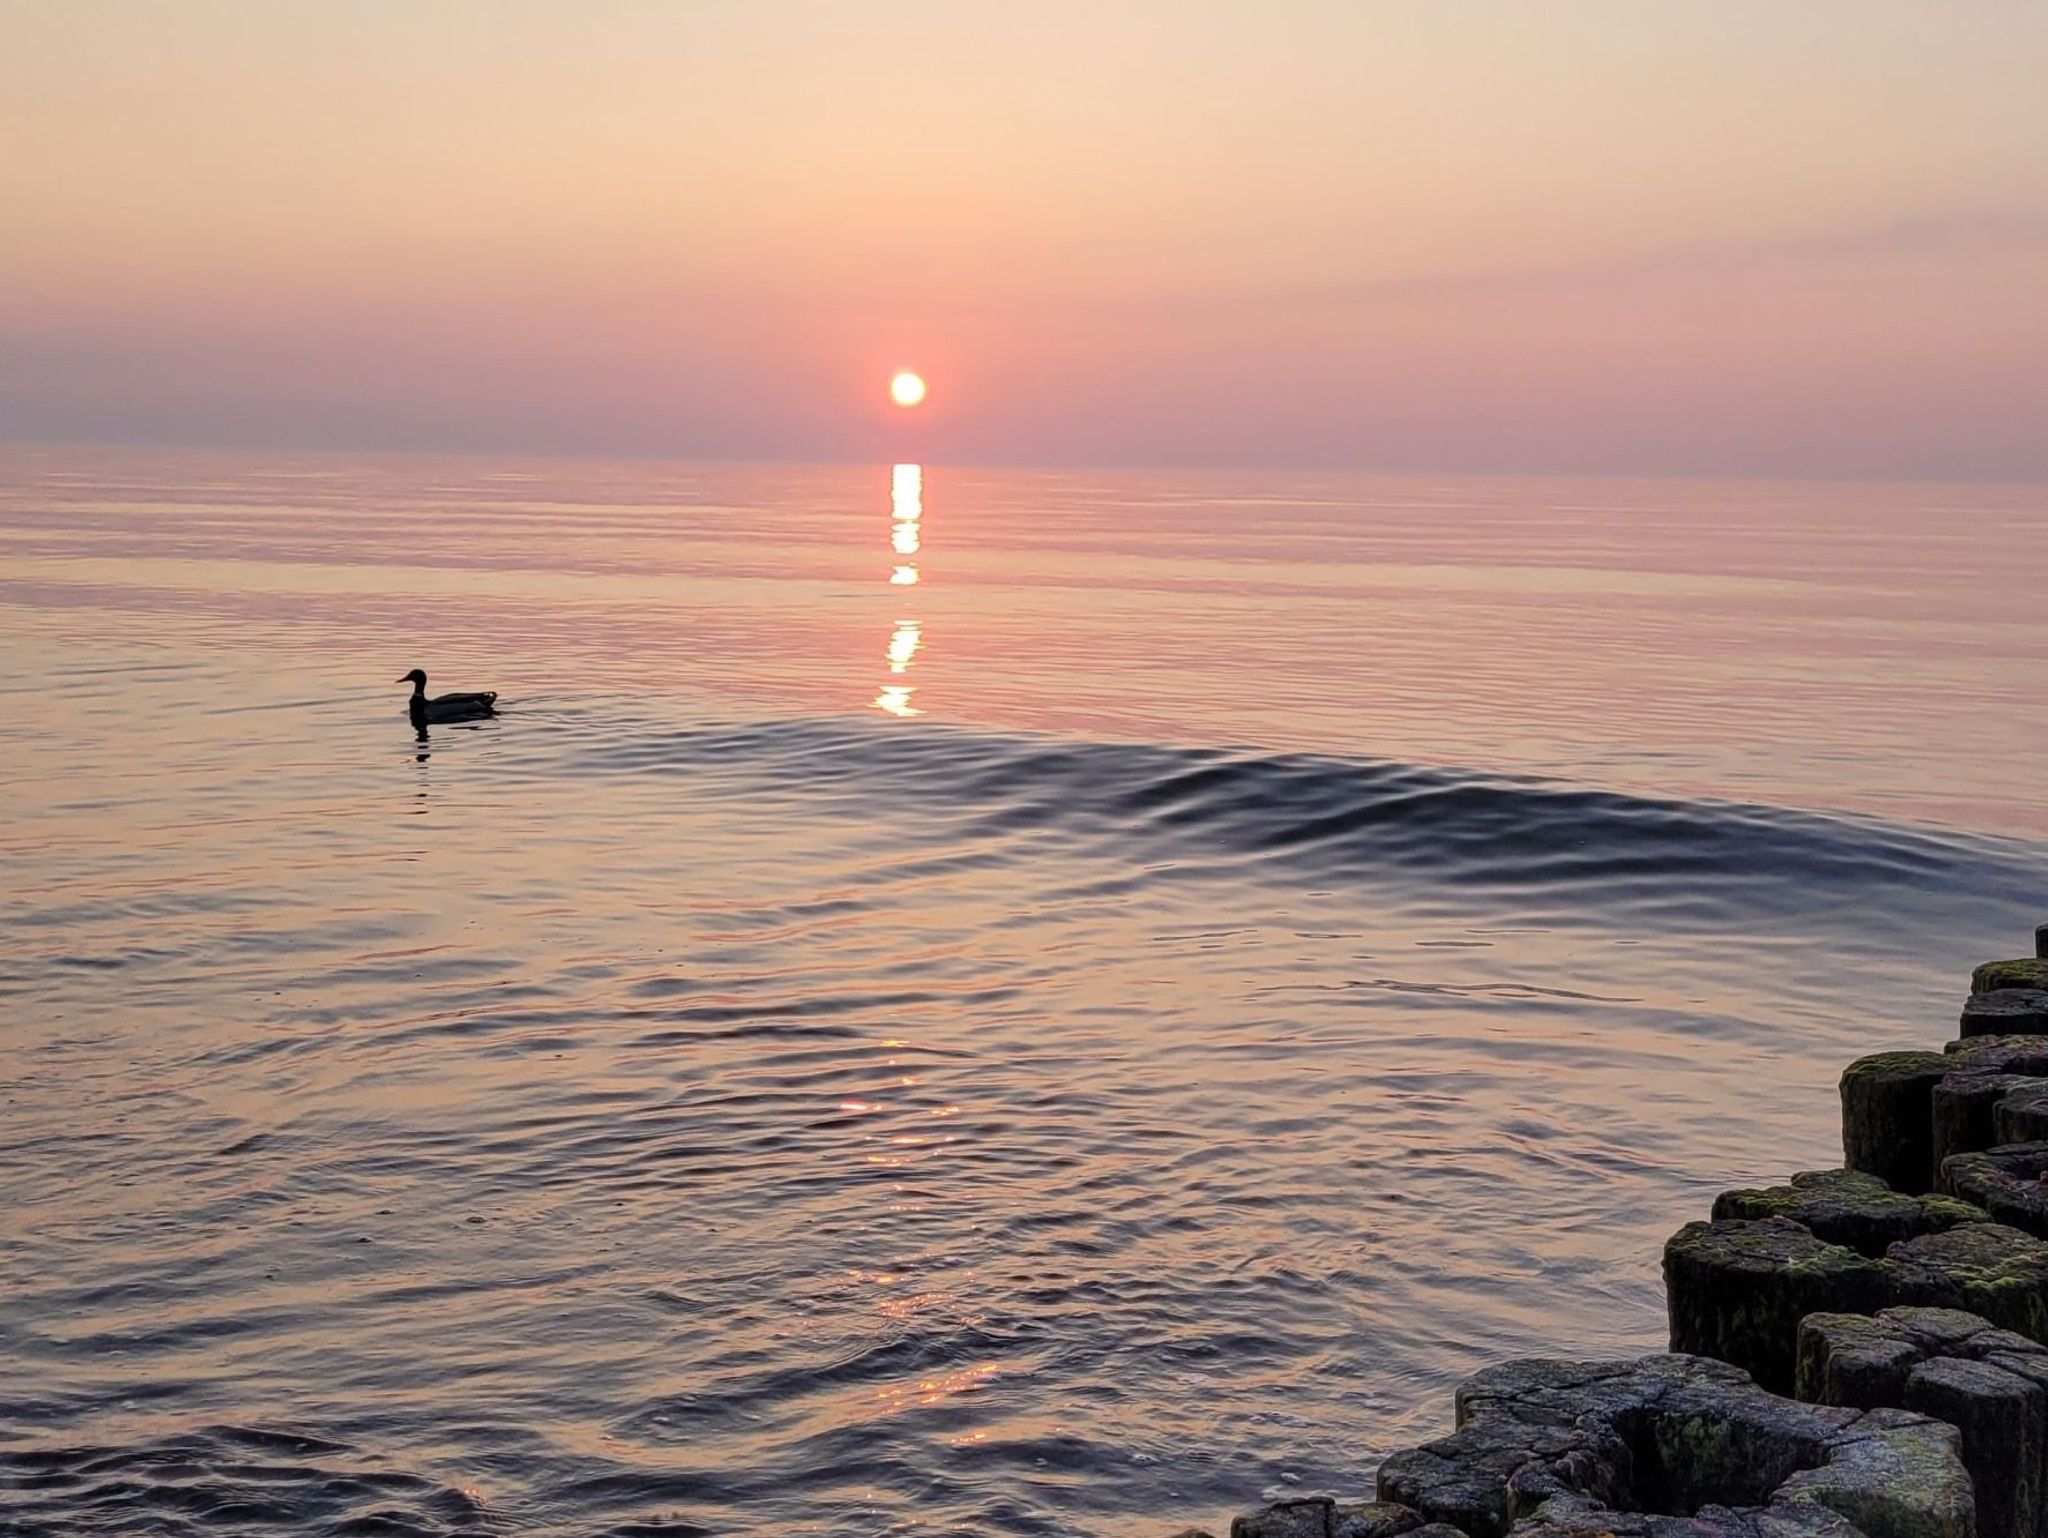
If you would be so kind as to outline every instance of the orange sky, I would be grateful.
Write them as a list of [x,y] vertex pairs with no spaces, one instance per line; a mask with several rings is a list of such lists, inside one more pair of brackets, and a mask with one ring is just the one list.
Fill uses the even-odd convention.
[[[2048,478],[2048,7],[2000,0],[1543,0],[1042,3],[567,0],[184,0],[158,5],[12,0],[0,34],[0,437],[780,457]],[[921,368],[934,394],[913,422],[887,407],[883,385],[898,364]]]

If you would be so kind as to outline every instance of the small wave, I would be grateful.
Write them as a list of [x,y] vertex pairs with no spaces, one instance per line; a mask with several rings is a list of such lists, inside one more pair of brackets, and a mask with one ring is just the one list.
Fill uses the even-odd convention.
[[944,819],[935,833],[956,849],[962,840],[1058,840],[1063,846],[1142,863],[1152,877],[1220,875],[1318,885],[1360,882],[1539,900],[1569,894],[1573,905],[1625,902],[1639,923],[1699,924],[1740,910],[1747,922],[1878,892],[1912,892],[1918,901],[2041,902],[2048,894],[2048,851],[2032,843],[1844,815],[1712,799],[1659,798],[1539,778],[1328,755],[1047,739],[953,728],[889,731],[858,723],[800,720],[617,733],[600,748],[579,747],[572,770],[746,781],[778,795],[888,797]]

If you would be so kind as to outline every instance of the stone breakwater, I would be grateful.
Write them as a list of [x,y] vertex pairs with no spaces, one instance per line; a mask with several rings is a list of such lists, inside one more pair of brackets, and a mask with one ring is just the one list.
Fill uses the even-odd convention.
[[1234,1519],[1234,1538],[2048,1538],[2048,923],[2035,932],[2035,957],[1978,966],[1955,1039],[1943,1051],[1891,1050],[1859,1059],[1841,1078],[1844,1167],[1792,1174],[1784,1185],[1723,1192],[1706,1220],[1685,1225],[1664,1249],[1671,1351],[1633,1361],[1521,1360],[1481,1371],[1456,1391],[1452,1435],[1390,1457],[1377,1470],[1375,1499],[1289,1499]]

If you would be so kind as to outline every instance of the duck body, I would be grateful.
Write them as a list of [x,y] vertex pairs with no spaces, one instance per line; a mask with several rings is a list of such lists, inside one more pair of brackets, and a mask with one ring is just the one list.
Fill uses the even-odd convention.
[[397,681],[413,683],[413,691],[408,704],[409,719],[416,729],[433,724],[446,724],[485,719],[495,715],[495,691],[452,693],[430,698],[426,694],[426,676],[422,669],[414,669]]

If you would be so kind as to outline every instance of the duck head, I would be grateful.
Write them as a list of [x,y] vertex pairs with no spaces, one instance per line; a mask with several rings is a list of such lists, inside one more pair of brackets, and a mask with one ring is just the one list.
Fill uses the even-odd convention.
[[425,673],[419,669],[415,668],[394,681],[412,684],[416,692],[423,692],[427,681]]

